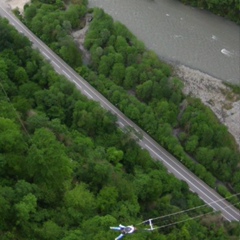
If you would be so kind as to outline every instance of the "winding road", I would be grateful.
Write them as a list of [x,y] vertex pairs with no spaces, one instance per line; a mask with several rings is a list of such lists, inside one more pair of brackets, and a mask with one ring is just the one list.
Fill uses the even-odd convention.
[[81,93],[85,95],[89,98],[100,103],[102,107],[116,115],[118,119],[119,128],[132,127],[137,134],[142,136],[141,137],[138,142],[141,147],[149,152],[153,158],[163,163],[170,173],[174,174],[177,178],[186,182],[189,186],[190,190],[198,194],[201,199],[216,211],[220,211],[224,218],[229,221],[240,221],[240,211],[224,199],[206,184],[193,174],[176,159],[156,142],[146,133],[129,119],[103,96],[92,87],[80,76],[50,49],[23,24],[13,15],[7,5],[0,0],[1,4],[0,9],[0,15],[8,19],[8,20],[18,31],[26,36],[33,44],[34,48],[38,49],[42,54],[51,64],[58,73],[65,76],[70,81],[74,83]]

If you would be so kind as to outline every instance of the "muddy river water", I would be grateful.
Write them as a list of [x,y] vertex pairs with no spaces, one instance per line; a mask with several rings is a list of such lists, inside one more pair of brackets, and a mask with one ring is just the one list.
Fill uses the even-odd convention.
[[92,7],[96,6],[102,8],[115,19],[123,23],[141,40],[145,43],[146,47],[157,53],[160,58],[170,62],[187,66],[191,68],[199,70],[224,81],[228,81],[235,84],[240,84],[240,27],[229,21],[205,11],[186,6],[180,3],[176,0],[89,0],[89,6]]

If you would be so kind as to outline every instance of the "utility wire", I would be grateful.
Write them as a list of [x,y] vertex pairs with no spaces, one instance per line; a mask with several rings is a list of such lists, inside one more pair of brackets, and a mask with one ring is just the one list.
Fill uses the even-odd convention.
[[[157,229],[165,228],[170,226],[185,222],[199,218],[209,214],[214,213],[214,211],[213,211],[203,214],[198,215],[194,217],[179,221],[178,221],[168,224],[156,227],[154,227],[154,230]],[[230,206],[228,206],[222,209],[230,208],[228,207],[234,206],[238,204],[240,204],[240,202],[239,202],[235,204],[233,204]]]
[[[178,212],[165,215],[154,218],[149,219],[135,225],[140,225],[144,223],[149,222],[150,219],[152,221],[176,215],[194,210],[200,208],[207,206],[209,206],[214,203],[220,202],[233,197],[236,196],[240,195],[240,193],[236,193],[228,197],[220,199],[220,200],[213,201],[209,203],[204,204],[199,206],[184,210]],[[16,115],[18,120],[26,133],[31,140],[33,140],[32,139],[28,131],[22,121],[19,115],[13,105],[4,88],[1,82],[0,81],[0,85],[3,92],[8,101],[12,107]],[[207,213],[198,215],[194,217],[179,221],[171,223],[172,224],[163,225],[158,227],[154,227],[153,230],[167,227],[184,222],[199,218],[206,215],[215,212],[213,211]],[[228,207],[234,206],[240,203],[240,202],[239,202],[235,204],[231,204],[231,206],[228,206],[222,209],[230,208]],[[54,180],[56,181],[56,180],[51,172],[51,176],[52,175]],[[48,169],[48,166],[47,167]]]
[[[17,111],[13,105],[13,104],[8,96],[8,95],[1,82],[0,81],[0,85],[3,92],[7,100],[10,104],[17,118],[24,130],[27,135],[28,139],[32,141],[32,137],[29,133],[20,117]],[[50,170],[48,165],[44,165],[48,168],[47,169],[51,175],[54,180],[54,182],[58,185],[59,185],[58,182],[53,174]],[[28,144],[22,135],[21,135],[23,139],[24,142],[28,145]]]
[[[165,218],[167,217],[176,215],[187,212],[200,208],[207,206],[210,206],[212,204],[223,201],[227,199],[229,199],[236,196],[240,195],[240,193],[235,193],[237,194],[234,194],[228,197],[220,199],[221,200],[212,201],[212,202],[201,205],[188,209],[173,213],[162,216],[161,216],[154,218],[149,219],[139,223],[136,225],[140,225],[149,221],[150,220],[154,221],[155,220]],[[233,207],[236,204],[232,204]],[[227,208],[230,207],[232,206],[227,206]],[[225,209],[224,207],[223,209]]]
[[4,94],[7,100],[10,104],[13,110],[16,115],[17,118],[25,132],[28,136],[29,137],[31,138],[30,135],[25,126],[19,115],[13,105],[10,99],[7,94],[7,93],[4,88],[1,82],[0,83],[0,84],[2,91]]

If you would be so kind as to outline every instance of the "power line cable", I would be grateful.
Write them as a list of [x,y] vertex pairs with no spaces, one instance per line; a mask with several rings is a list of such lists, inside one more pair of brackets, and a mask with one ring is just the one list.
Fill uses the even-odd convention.
[[[149,219],[135,225],[140,225],[144,223],[149,222],[149,220],[153,221],[156,220],[172,216],[187,212],[200,208],[211,205],[211,204],[219,202],[232,198],[232,197],[240,195],[240,193],[236,193],[228,197],[220,199],[220,200],[213,201],[209,203],[204,204],[199,206],[184,210],[178,212],[165,215],[154,218]],[[29,133],[22,121],[19,115],[14,107],[3,86],[1,82],[0,83],[0,84],[2,91],[4,94],[6,98],[12,107],[16,115],[18,120],[26,133],[31,140],[32,140],[32,138]],[[195,219],[214,212],[215,211],[211,211],[211,212],[203,214],[184,220],[179,221],[169,224],[157,227],[152,228],[154,229],[158,229],[166,227],[180,223]],[[240,203],[239,201],[238,203],[234,204],[232,204],[229,206],[222,208],[224,209],[234,206]],[[58,186],[58,184],[55,178],[51,172],[49,173],[53,176],[54,182],[55,180],[57,184]],[[47,165],[47,167],[49,171],[49,167]]]
[[[187,212],[200,208],[211,205],[212,204],[223,201],[227,199],[229,199],[236,196],[240,195],[240,193],[235,193],[237,194],[234,194],[228,197],[220,199],[221,200],[212,201],[212,202],[201,205],[191,208],[184,210],[169,214],[162,216],[157,217],[146,220],[137,224],[138,225],[140,225],[149,221],[149,220],[153,220],[152,221],[164,218],[171,216],[177,215],[183,213]],[[227,206],[227,208],[231,207],[232,206]],[[233,206],[234,206],[234,204],[230,204]],[[224,207],[223,209],[225,209]]]
[[0,83],[0,84],[2,91],[4,94],[7,100],[10,104],[17,118],[25,132],[28,136],[29,137],[31,138],[29,133],[25,126],[16,110],[7,94],[7,93],[4,88],[1,82]]
[[[157,229],[165,228],[170,226],[185,222],[199,218],[209,214],[214,213],[214,211],[213,211],[203,214],[198,215],[194,217],[179,221],[178,221],[168,224],[156,227],[154,227],[154,230]],[[228,208],[232,206],[234,206],[238,204],[240,204],[240,202],[239,202],[235,204],[233,204],[230,206],[225,207],[224,209]]]
[[[0,84],[2,91],[4,94],[7,100],[10,104],[17,118],[17,119],[20,123],[24,130],[27,135],[27,136],[31,141],[32,144],[32,137],[29,133],[24,124],[17,111],[13,105],[13,104],[10,99],[4,87],[0,81]],[[45,165],[47,169],[51,175],[55,183],[59,186],[58,182],[55,177],[53,173],[50,170],[48,165]],[[28,144],[22,135],[21,135],[24,142],[28,145]]]

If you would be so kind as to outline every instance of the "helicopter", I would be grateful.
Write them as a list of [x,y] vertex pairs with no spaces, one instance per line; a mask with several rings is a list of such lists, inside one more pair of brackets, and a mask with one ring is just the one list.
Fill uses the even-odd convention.
[[116,238],[115,239],[115,240],[119,240],[123,238],[126,234],[131,234],[133,233],[138,229],[133,226],[134,225],[128,226],[124,226],[120,224],[119,225],[118,227],[111,227],[109,228],[116,231],[120,231],[122,233]]
[[[111,230],[119,231],[122,233],[116,238],[115,239],[115,240],[119,240],[123,238],[124,238],[125,235],[132,234],[136,231],[137,231],[137,228],[132,225],[128,226],[125,226],[121,224],[120,223],[118,227],[110,227]],[[150,220],[147,220],[141,223],[148,224],[149,224],[150,228],[144,229],[150,231],[155,230],[155,228],[154,228],[152,223],[152,219],[148,219]]]

